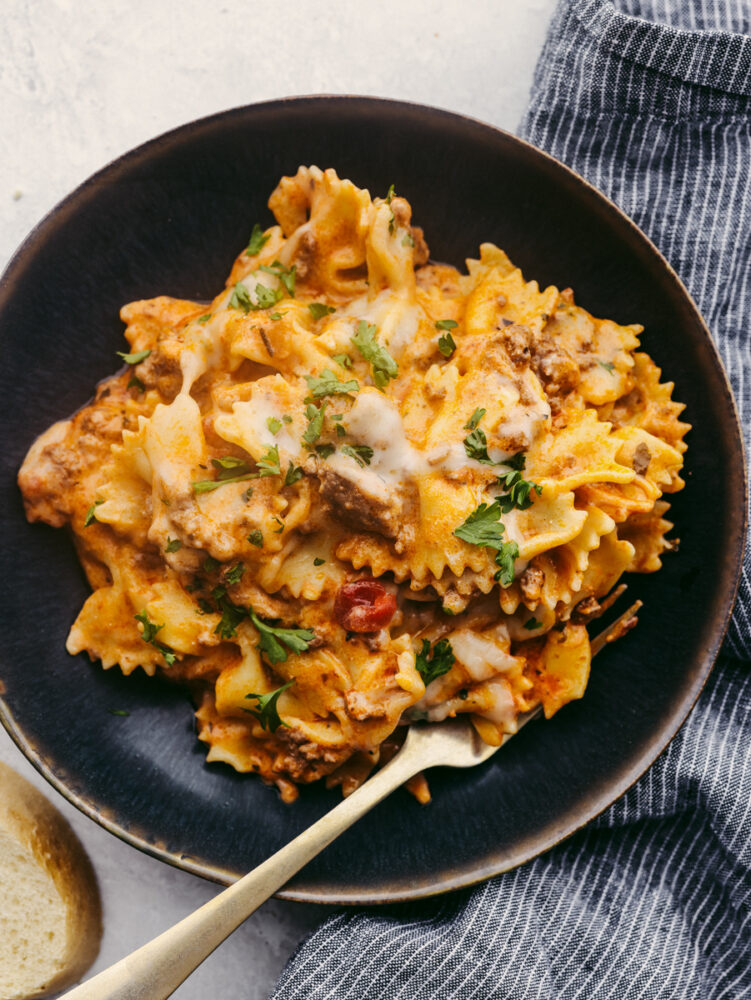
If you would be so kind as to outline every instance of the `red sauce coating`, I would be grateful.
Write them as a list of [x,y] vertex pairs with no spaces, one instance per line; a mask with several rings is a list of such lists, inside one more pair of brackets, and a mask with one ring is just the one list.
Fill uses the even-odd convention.
[[334,613],[337,620],[347,631],[362,633],[375,632],[388,625],[396,610],[396,599],[381,583],[372,579],[363,579],[344,584],[340,589],[335,600]]

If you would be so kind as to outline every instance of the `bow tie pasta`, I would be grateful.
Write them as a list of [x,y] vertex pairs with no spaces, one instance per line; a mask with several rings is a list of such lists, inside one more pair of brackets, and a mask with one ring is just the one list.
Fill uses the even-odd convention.
[[529,282],[498,247],[484,243],[465,273],[430,261],[422,231],[411,224],[411,207],[392,190],[383,199],[312,166],[283,179],[268,201],[278,225],[254,228],[221,293],[208,305],[162,297],[131,303],[121,310],[129,346],[124,369],[98,386],[95,399],[69,419],[55,424],[33,444],[18,476],[29,519],[71,528],[92,590],[70,631],[66,648],[123,671],[163,672],[191,686],[208,757],[277,784],[286,800],[295,799],[298,784],[325,777],[348,793],[390,749],[398,725],[468,713],[484,740],[498,744],[523,712],[541,704],[547,717],[585,691],[591,658],[586,622],[601,613],[623,572],[655,572],[670,543],[666,495],[680,489],[686,424],[650,356],[638,350],[641,327],[597,319],[575,303],[572,292]]

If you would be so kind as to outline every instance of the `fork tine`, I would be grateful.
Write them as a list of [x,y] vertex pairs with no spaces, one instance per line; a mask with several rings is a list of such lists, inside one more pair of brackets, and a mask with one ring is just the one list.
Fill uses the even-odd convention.
[[643,605],[642,600],[637,600],[610,625],[590,641],[592,657],[602,650],[604,646],[615,641],[636,625],[638,620],[637,613]]

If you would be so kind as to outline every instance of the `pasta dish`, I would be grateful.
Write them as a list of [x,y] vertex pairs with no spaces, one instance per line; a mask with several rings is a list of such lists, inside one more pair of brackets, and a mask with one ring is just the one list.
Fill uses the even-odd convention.
[[[129,345],[122,370],[98,385],[93,401],[47,430],[30,448],[18,477],[29,520],[70,527],[92,590],[70,631],[66,648],[129,674],[137,668],[188,684],[197,705],[198,734],[213,760],[276,784],[287,802],[297,796],[297,786],[322,777],[349,793],[388,754],[398,725],[468,713],[481,738],[496,746],[521,714],[541,704],[547,718],[586,689],[591,653],[586,624],[609,606],[623,572],[654,572],[671,543],[664,496],[680,489],[686,425],[659,368],[639,347],[640,327],[596,318],[575,303],[571,289],[538,288],[493,244],[483,244],[465,272],[431,261],[422,231],[411,224],[411,206],[392,189],[376,198],[330,170],[304,167],[282,179],[268,203],[278,223],[264,231],[256,224],[222,291],[209,305],[166,297],[130,303],[121,312]],[[428,790],[418,779],[412,789],[424,801]]]

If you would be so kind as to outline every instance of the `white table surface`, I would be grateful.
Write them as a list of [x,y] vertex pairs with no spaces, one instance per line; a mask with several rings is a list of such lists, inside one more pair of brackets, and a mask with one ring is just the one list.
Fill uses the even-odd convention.
[[[554,0],[335,0],[298,0],[264,6],[236,0],[213,3],[204,0],[3,0],[0,21],[0,130],[4,139],[0,167],[0,268],[27,233],[58,200],[112,158],[168,129],[219,110],[282,96],[317,93],[353,93],[405,99],[463,112],[513,131],[522,114]],[[126,845],[74,809],[35,772],[2,729],[0,733],[0,758],[45,791],[70,821],[89,852],[99,878],[104,906],[104,938],[93,972],[102,969],[163,930],[216,894],[216,886],[144,855]],[[295,945],[330,912],[328,908],[272,900],[248,920],[174,995],[181,1000],[259,1000],[267,995]]]

